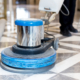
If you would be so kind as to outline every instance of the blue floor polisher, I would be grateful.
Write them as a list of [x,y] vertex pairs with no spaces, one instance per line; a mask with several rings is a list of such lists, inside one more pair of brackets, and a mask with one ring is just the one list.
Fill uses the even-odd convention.
[[[54,65],[56,61],[56,51],[58,48],[58,43],[59,43],[58,39],[54,39],[56,38],[52,35],[48,33],[48,28],[46,32],[44,30],[44,26],[43,23],[49,25],[49,23],[53,20],[55,16],[60,10],[64,0],[40,0],[39,6],[39,10],[45,11],[46,12],[46,16],[44,18],[40,19],[26,19],[16,20],[15,23],[17,26],[17,43],[11,47],[9,47],[5,49],[1,52],[1,61],[2,61],[1,65],[3,69],[13,72],[26,73],[37,73],[46,71],[52,68]],[[53,36],[51,38],[46,36],[44,36],[44,31],[45,33],[46,35]],[[52,14],[50,18],[49,13],[51,13]],[[47,4],[44,4],[45,3]]]
[[11,47],[4,49],[1,53],[1,58],[2,64],[1,62],[2,68],[4,68],[6,70],[16,72],[20,72],[31,73],[29,72],[33,73],[32,72],[34,73],[39,72],[43,72],[48,70],[51,69],[51,66],[52,68],[56,60],[56,53],[55,49],[59,48],[58,47],[58,41],[53,38],[50,38],[44,37],[44,30],[43,21],[39,19],[28,19],[26,20],[16,20],[15,23],[17,26],[17,43]]
[[[1,53],[1,59],[2,63],[1,64],[3,69],[14,72],[32,73],[32,72],[34,73],[39,72],[43,72],[48,70],[52,67],[53,67],[54,64],[56,60],[56,52],[55,50],[56,48],[57,50],[58,43],[59,42],[53,39],[55,38],[50,38],[44,37],[44,30],[43,21],[39,19],[28,19],[26,20],[16,20],[15,23],[17,26],[17,44],[16,44],[11,47],[4,49]],[[53,48],[55,47],[55,49]]]

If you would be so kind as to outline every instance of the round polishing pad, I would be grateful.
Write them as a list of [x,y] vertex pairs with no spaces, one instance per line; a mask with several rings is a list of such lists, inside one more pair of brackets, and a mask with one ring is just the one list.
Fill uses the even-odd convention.
[[44,68],[51,65],[55,63],[56,59],[56,53],[54,49],[53,48],[49,48],[46,52],[39,54],[33,55],[29,55],[17,54],[12,52],[12,48],[10,47],[8,48],[6,48],[6,49],[2,51],[1,56],[1,58],[2,64],[12,68],[19,69],[35,69]]

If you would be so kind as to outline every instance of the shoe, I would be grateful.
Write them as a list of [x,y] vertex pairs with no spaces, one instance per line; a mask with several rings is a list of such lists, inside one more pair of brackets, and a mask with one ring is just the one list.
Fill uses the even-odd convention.
[[64,30],[61,30],[60,33],[61,34],[64,36],[68,37],[72,36],[68,29]]
[[76,29],[72,26],[69,27],[69,31],[70,31],[74,33],[78,33],[78,30]]

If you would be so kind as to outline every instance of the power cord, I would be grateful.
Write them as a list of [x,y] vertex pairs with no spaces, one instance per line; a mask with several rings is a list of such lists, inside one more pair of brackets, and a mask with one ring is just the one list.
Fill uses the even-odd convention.
[[70,13],[67,7],[63,4],[63,5],[67,11],[68,13],[69,14],[64,13],[61,9],[61,13],[66,16],[69,16]]

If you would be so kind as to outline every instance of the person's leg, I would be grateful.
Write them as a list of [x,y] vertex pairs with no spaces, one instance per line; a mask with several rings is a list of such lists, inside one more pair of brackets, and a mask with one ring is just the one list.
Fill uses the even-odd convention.
[[73,24],[75,11],[76,4],[76,0],[70,0],[70,11],[69,9],[70,13],[69,18],[69,23],[67,24],[72,25]]
[[68,22],[69,30],[72,32],[76,32],[74,33],[78,32],[73,26],[74,17],[76,4],[76,0],[70,0],[70,5],[71,3],[70,7],[70,11],[69,9],[70,13],[69,18],[69,24]]
[[[65,36],[71,36],[71,35],[68,29],[69,17],[70,16],[65,16],[65,15],[61,13],[61,12],[60,10],[59,16],[59,20],[61,25],[60,30],[61,30],[60,33]],[[70,4],[71,6],[70,1],[71,0],[64,0],[64,4],[69,10],[70,8]],[[61,9],[64,13],[68,14],[67,13],[67,12],[65,8],[64,7],[63,5]]]
[[[61,12],[60,10],[59,16],[59,20],[61,25],[61,29],[66,29],[67,26],[69,21],[69,16],[66,16],[61,13]],[[70,8],[70,0],[64,0],[64,6],[65,4],[68,9]],[[64,7],[63,5],[61,9],[64,13],[68,14],[67,13],[67,12],[65,8]],[[64,28],[64,26],[65,26],[65,27]]]

